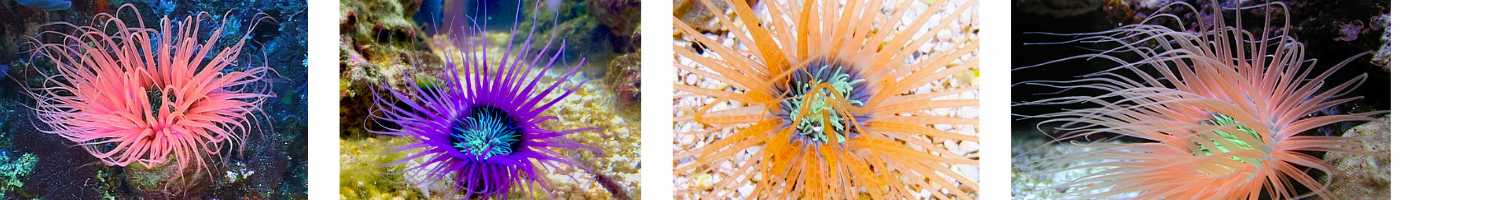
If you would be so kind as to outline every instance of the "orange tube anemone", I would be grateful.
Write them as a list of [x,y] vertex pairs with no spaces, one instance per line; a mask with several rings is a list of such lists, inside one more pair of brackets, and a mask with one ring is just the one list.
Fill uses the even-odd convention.
[[[1371,154],[1351,147],[1366,138],[1298,135],[1305,131],[1342,121],[1368,121],[1389,111],[1307,117],[1319,110],[1356,100],[1363,97],[1343,97],[1366,79],[1365,74],[1342,82],[1329,82],[1328,77],[1355,58],[1343,61],[1320,73],[1313,73],[1314,60],[1303,60],[1304,46],[1285,31],[1272,26],[1291,27],[1286,4],[1278,2],[1221,10],[1216,1],[1200,12],[1186,3],[1178,2],[1167,6],[1193,10],[1191,16],[1156,13],[1144,21],[1167,21],[1167,25],[1133,24],[1101,32],[1074,34],[1053,34],[1079,37],[1072,41],[1047,44],[1108,44],[1116,46],[1094,54],[1079,55],[1015,70],[1024,70],[1076,59],[1102,59],[1118,64],[1111,68],[1064,81],[1028,81],[1021,84],[1056,88],[1101,91],[1106,94],[1091,96],[1068,96],[1015,104],[1021,106],[1087,104],[1095,107],[1020,117],[1040,119],[1058,125],[1055,143],[1106,133],[1145,141],[1137,143],[1105,143],[1077,144],[1088,150],[1017,163],[1017,167],[1037,169],[1021,176],[1039,176],[1073,170],[1088,170],[1094,172],[1078,178],[1039,187],[1061,193],[1050,198],[1091,199],[1119,197],[1123,194],[1138,199],[1258,199],[1264,196],[1276,199],[1302,198],[1323,193],[1327,188],[1298,166],[1330,173],[1332,166],[1305,152],[1342,152]],[[1281,10],[1280,16],[1267,15],[1262,31],[1247,30],[1238,16],[1252,10]],[[1310,189],[1311,193],[1299,194],[1295,188],[1300,185]],[[1195,23],[1184,23],[1183,19],[1200,19]]]
[[[972,199],[978,194],[976,181],[978,158],[974,153],[957,150],[959,145],[978,145],[977,129],[978,85],[951,80],[977,72],[979,39],[956,40],[938,39],[941,31],[961,28],[966,23],[954,23],[974,10],[978,1],[952,2],[937,0],[925,9],[913,8],[922,3],[907,0],[884,6],[888,1],[808,1],[760,1],[760,7],[744,1],[698,1],[696,6],[713,16],[728,31],[701,30],[684,19],[674,19],[674,27],[683,41],[674,47],[680,79],[675,86],[678,113],[674,119],[679,145],[674,154],[674,173],[678,178],[677,198],[821,199],[900,198]],[[924,44],[941,43],[932,51],[919,51]],[[947,15],[936,15],[942,6],[951,9]],[[913,14],[915,19],[903,19],[904,14]],[[966,115],[961,110],[976,110]]]

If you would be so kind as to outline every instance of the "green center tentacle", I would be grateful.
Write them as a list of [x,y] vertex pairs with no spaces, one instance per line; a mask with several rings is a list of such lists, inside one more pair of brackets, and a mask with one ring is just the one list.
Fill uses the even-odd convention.
[[513,146],[521,140],[521,130],[514,126],[514,122],[504,113],[492,109],[482,108],[469,116],[461,119],[453,129],[454,147],[459,149],[463,153],[475,159],[487,159],[491,157],[508,155],[514,152]]
[[[824,143],[835,141],[841,144],[846,140],[846,119],[841,113],[838,106],[834,105],[837,99],[831,97],[836,95],[848,101],[853,106],[863,106],[864,102],[850,97],[855,84],[867,81],[862,79],[852,79],[852,75],[840,72],[822,80],[815,80],[809,83],[805,82],[795,87],[801,93],[791,97],[787,103],[794,112],[790,112],[790,118],[795,122],[801,121],[796,125],[797,133],[810,139],[815,142]],[[834,130],[832,141],[824,132],[825,124]],[[822,65],[820,70],[829,70],[830,65]],[[823,84],[829,85],[834,91],[828,90]],[[800,113],[805,108],[807,113]],[[834,71],[842,71],[841,67]]]
[[[1222,126],[1226,126],[1239,123],[1238,120],[1220,113],[1211,113],[1212,119],[1201,122],[1202,125]],[[1213,132],[1226,139],[1223,143],[1229,143],[1244,149],[1254,149],[1251,145],[1244,140],[1237,137],[1230,133],[1218,130],[1213,130]],[[1260,134],[1252,128],[1242,125],[1237,125],[1234,129],[1252,136],[1257,141],[1262,139]],[[1229,152],[1230,150],[1218,141],[1210,137],[1202,137],[1221,152]],[[1249,158],[1243,158],[1235,156],[1228,157],[1242,163],[1253,164],[1260,164],[1259,159]],[[1207,145],[1198,144],[1199,151],[1203,153],[1199,156],[1207,156],[1212,155],[1212,151],[1209,150]],[[1223,166],[1227,168],[1230,166]]]

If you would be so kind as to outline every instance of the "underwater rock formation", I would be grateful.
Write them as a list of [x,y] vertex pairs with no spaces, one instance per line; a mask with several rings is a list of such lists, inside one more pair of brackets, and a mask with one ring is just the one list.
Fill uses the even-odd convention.
[[639,52],[633,52],[615,58],[609,65],[607,74],[604,78],[604,82],[610,84],[613,90],[611,105],[618,114],[624,116],[628,119],[639,120],[640,108],[640,64],[641,60]]
[[1373,57],[1372,57],[1370,62],[1375,65],[1380,66],[1384,71],[1389,72],[1391,68],[1390,64],[1391,54],[1391,29],[1390,25],[1391,21],[1391,17],[1389,13],[1385,13],[1371,19],[1372,28],[1384,29],[1380,39],[1380,46]]
[[[687,24],[696,30],[712,33],[720,33],[725,30],[720,24],[715,22],[714,16],[707,7],[704,6],[702,0],[673,0],[674,6],[673,15]],[[732,12],[732,8],[726,1],[708,1],[707,3],[714,5],[716,9],[730,12],[731,17],[737,14]],[[745,3],[749,5],[756,5],[759,0],[749,0]]]
[[340,11],[344,16],[340,18],[340,46],[341,54],[340,72],[340,105],[341,137],[368,137],[364,127],[376,127],[377,125],[367,124],[364,116],[368,116],[369,108],[373,103],[373,93],[370,89],[379,84],[402,85],[397,83],[404,80],[406,74],[426,74],[438,72],[439,61],[436,55],[431,52],[427,42],[430,38],[418,28],[408,15],[409,5],[394,1],[378,0],[342,0],[340,6]]
[[[608,20],[640,20],[639,17],[622,17],[623,13],[608,12],[598,13],[594,12],[590,2],[576,1],[561,1],[556,10],[542,9],[522,9],[521,16],[543,16],[547,18],[558,16],[555,20],[522,21],[514,27],[518,30],[528,30],[535,26],[533,40],[542,41],[568,41],[567,50],[570,54],[560,57],[558,63],[572,64],[586,58],[589,63],[585,64],[580,72],[590,78],[598,78],[608,72],[606,68],[611,60],[620,55],[638,49],[638,44],[632,43],[632,37],[636,25],[628,25],[623,22],[609,22],[619,23],[626,32],[622,34],[613,33],[611,26],[606,24]],[[623,12],[633,9],[639,9],[639,3],[633,4],[610,3],[609,9],[618,8]],[[529,51],[538,52],[543,50],[543,45],[533,45]],[[515,33],[515,37],[527,37],[528,33],[524,31]],[[507,14],[501,14],[497,16],[511,16]],[[594,14],[611,14],[602,16]]]
[[123,186],[130,189],[128,191],[172,191],[170,192],[141,192],[136,194],[145,199],[160,199],[183,198],[183,196],[173,196],[174,193],[193,194],[203,193],[206,189],[205,184],[191,184],[184,187],[174,187],[178,185],[183,185],[192,181],[203,180],[210,174],[203,171],[184,171],[184,174],[179,175],[175,169],[182,163],[176,159],[172,159],[159,166],[153,167],[146,167],[140,164],[132,164],[125,167],[124,171],[120,177],[125,180]]
[[632,35],[636,30],[640,22],[640,0],[598,0],[591,3],[589,9],[590,15],[593,15],[602,24],[610,28],[610,32],[617,36],[627,37]]
[[1388,115],[1375,121],[1369,122],[1351,129],[1344,133],[1342,137],[1365,137],[1374,139],[1359,142],[1361,143],[1355,148],[1370,152],[1375,155],[1366,155],[1350,153],[1336,152],[1327,153],[1322,159],[1337,169],[1327,176],[1320,177],[1319,181],[1329,181],[1327,195],[1340,199],[1380,198],[1388,200],[1391,196],[1391,117]]

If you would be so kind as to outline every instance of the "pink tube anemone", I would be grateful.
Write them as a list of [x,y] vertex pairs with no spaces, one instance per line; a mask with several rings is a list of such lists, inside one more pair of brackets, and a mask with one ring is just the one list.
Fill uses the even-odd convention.
[[[1259,199],[1264,196],[1276,199],[1306,198],[1327,191],[1326,183],[1319,183],[1302,168],[1330,173],[1333,167],[1307,152],[1340,152],[1371,154],[1352,147],[1365,138],[1298,134],[1337,122],[1374,120],[1371,116],[1390,113],[1386,111],[1307,117],[1320,110],[1357,100],[1363,97],[1343,97],[1365,80],[1365,74],[1340,83],[1328,80],[1332,74],[1362,54],[1341,62],[1320,73],[1314,73],[1315,59],[1304,59],[1304,46],[1283,29],[1274,26],[1291,27],[1287,6],[1280,2],[1226,9],[1213,2],[1201,12],[1187,3],[1177,2],[1167,6],[1192,10],[1190,16],[1156,13],[1143,21],[1166,21],[1166,25],[1132,24],[1101,32],[1057,35],[1076,36],[1076,40],[1052,44],[1107,44],[1115,46],[1093,54],[1078,55],[1019,69],[1023,70],[1075,59],[1101,59],[1113,62],[1117,66],[1072,80],[1054,81],[1028,81],[1021,84],[1072,90],[1102,90],[1102,95],[1061,97],[1015,104],[1019,106],[1087,104],[1095,107],[1020,117],[1046,119],[1043,123],[1059,124],[1056,143],[1098,134],[1115,134],[1145,142],[1077,144],[1089,150],[1059,155],[1017,164],[1021,168],[1036,168],[1035,172],[1022,176],[1036,176],[1075,170],[1094,171],[1079,178],[1042,186],[1043,190],[1061,192],[1051,198],[1086,199],[1110,198],[1129,193],[1138,199]],[[1267,15],[1261,30],[1245,29],[1244,14],[1253,10],[1280,11],[1280,16]],[[1298,194],[1298,185],[1310,189],[1310,193]],[[1194,23],[1185,23],[1183,19],[1199,19]]]
[[[143,165],[148,168],[175,163],[178,169],[171,179],[176,180],[193,171],[207,169],[212,156],[221,155],[221,150],[243,142],[245,136],[254,129],[255,112],[260,110],[262,102],[270,96],[262,78],[273,71],[267,67],[246,67],[242,70],[230,67],[238,57],[245,40],[241,36],[233,45],[211,52],[219,41],[223,26],[210,33],[206,41],[200,40],[201,19],[190,16],[180,21],[172,21],[164,17],[160,21],[161,30],[147,28],[134,6],[127,4],[120,7],[114,15],[103,13],[95,15],[89,25],[81,26],[65,22],[54,22],[43,26],[56,28],[30,38],[37,46],[31,51],[34,57],[43,57],[55,64],[59,74],[49,76],[41,87],[28,89],[37,103],[33,109],[44,124],[41,131],[67,138],[109,166]],[[118,17],[128,10],[136,16],[133,23]]]

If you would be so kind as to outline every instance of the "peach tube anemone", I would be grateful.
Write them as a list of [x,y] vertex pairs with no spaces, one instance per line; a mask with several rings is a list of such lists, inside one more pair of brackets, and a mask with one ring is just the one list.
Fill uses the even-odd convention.
[[[1191,16],[1155,13],[1144,21],[1166,21],[1166,25],[1132,24],[1101,32],[1056,35],[1076,36],[1075,40],[1050,44],[1103,44],[1118,45],[1095,54],[1078,55],[1015,70],[1039,68],[1066,60],[1101,59],[1118,64],[1106,70],[1084,75],[1075,80],[1031,81],[1020,83],[1069,90],[1096,90],[1105,94],[1094,96],[1068,96],[1015,104],[1019,106],[1087,104],[1095,107],[1022,117],[1044,119],[1043,124],[1059,124],[1055,144],[1100,133],[1145,140],[1137,143],[1077,143],[1089,150],[1048,157],[1016,165],[1037,170],[1024,176],[1037,176],[1082,169],[1096,172],[1077,178],[1039,187],[1062,192],[1051,198],[1096,199],[1134,195],[1136,199],[1285,199],[1306,198],[1326,191],[1326,185],[1317,181],[1302,168],[1330,173],[1333,167],[1307,152],[1342,152],[1372,154],[1353,148],[1362,138],[1298,134],[1334,123],[1348,121],[1370,121],[1372,116],[1390,113],[1386,111],[1308,117],[1316,111],[1362,98],[1344,96],[1365,80],[1365,74],[1338,83],[1327,79],[1355,58],[1345,60],[1321,72],[1314,72],[1315,59],[1303,59],[1305,46],[1279,27],[1291,27],[1286,4],[1277,2],[1221,10],[1216,1],[1202,11],[1179,1],[1168,6],[1191,10]],[[1258,31],[1246,30],[1243,15],[1255,11],[1269,12]],[[1299,194],[1296,188],[1300,185],[1311,192]],[[1194,23],[1185,23],[1183,19],[1199,19]]]
[[[205,13],[190,16],[180,21],[160,20],[161,29],[146,28],[134,6],[127,4],[121,6],[115,15],[102,13],[95,16],[89,25],[81,26],[63,22],[48,23],[44,26],[57,28],[30,38],[36,45],[33,54],[55,64],[59,74],[49,76],[41,87],[28,89],[37,103],[34,110],[45,126],[40,128],[44,132],[64,137],[110,166],[144,165],[147,169],[174,162],[178,170],[171,179],[177,180],[192,170],[209,169],[208,162],[223,150],[244,142],[245,135],[254,130],[255,112],[259,111],[264,100],[272,95],[267,93],[268,85],[262,78],[273,71],[267,67],[232,67],[249,32],[243,37],[235,38],[233,44],[213,52],[219,42],[223,27],[213,31],[207,40],[200,40],[200,19],[193,16],[209,16]],[[137,18],[130,21],[117,17],[129,10]]]
[[[962,155],[944,145],[960,143],[978,145],[978,136],[957,129],[977,130],[978,116],[957,114],[960,108],[978,108],[978,84],[955,84],[945,88],[941,82],[978,69],[978,58],[961,59],[978,51],[979,39],[971,39],[925,53],[918,53],[919,47],[935,40],[940,30],[955,28],[962,12],[972,12],[977,1],[952,2],[937,0],[926,9],[914,8],[914,1],[761,1],[758,7],[744,1],[697,1],[728,31],[723,34],[710,34],[714,30],[699,30],[682,19],[674,19],[674,27],[686,42],[674,46],[680,76],[700,77],[723,85],[679,83],[674,86],[679,112],[674,120],[678,136],[680,148],[674,153],[677,198],[822,199],[915,199],[919,198],[972,199],[978,194],[976,181],[959,168],[978,166],[978,158]],[[934,15],[944,6],[955,12],[944,16]],[[904,25],[902,15],[916,16]]]

